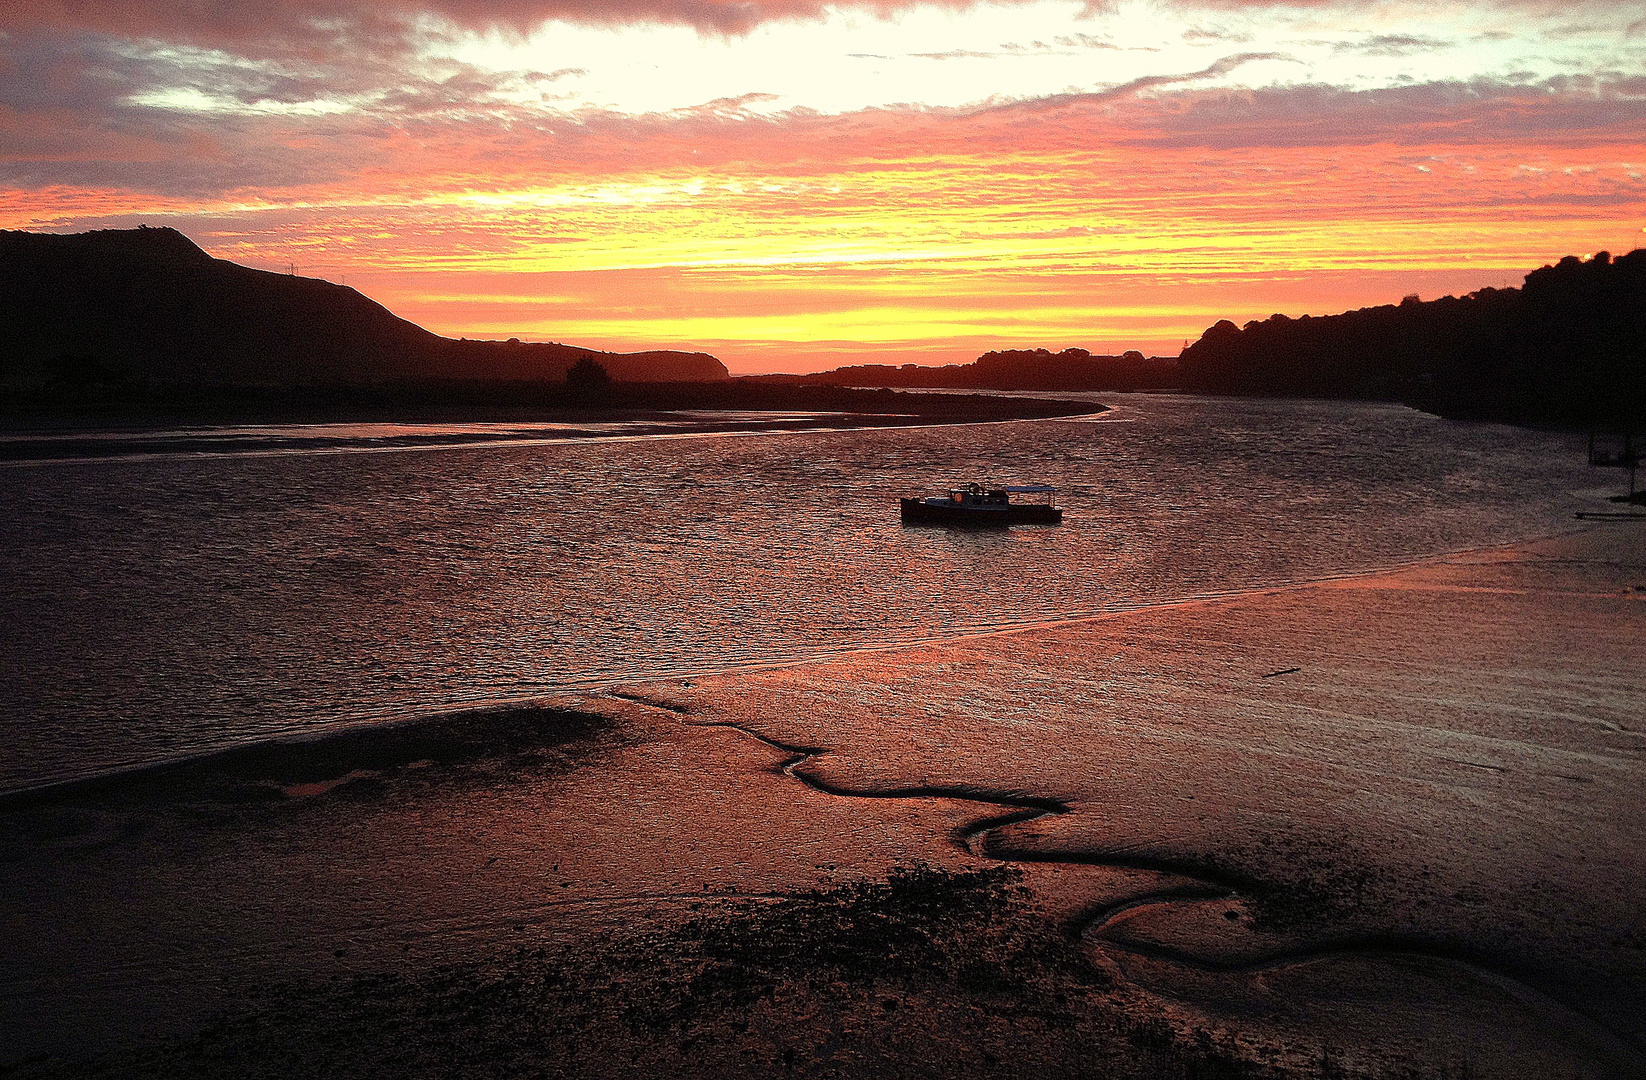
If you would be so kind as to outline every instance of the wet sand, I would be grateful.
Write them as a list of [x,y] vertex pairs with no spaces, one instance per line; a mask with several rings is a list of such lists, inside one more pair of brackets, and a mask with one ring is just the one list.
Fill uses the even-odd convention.
[[1015,863],[1095,964],[1159,993],[1179,1016],[1294,1043],[1315,1038],[1373,1062],[1467,1063],[1478,1072],[1595,1068],[1639,1075],[1646,983],[1642,817],[1646,540],[1631,522],[1519,548],[1467,554],[1397,572],[1197,602],[1056,628],[754,675],[709,680],[665,695],[697,723],[724,723],[792,749],[827,748],[796,761],[791,771],[813,788],[844,796],[974,798],[982,818],[948,838],[973,855]]
[[346,751],[297,746],[0,807],[1,904],[10,946],[0,958],[0,1044],[32,1074],[253,1075],[329,1068],[335,1075],[437,1075],[457,1060],[481,1074],[830,1075],[1646,1075],[1646,860],[1642,816],[1646,538],[1636,523],[1609,523],[1519,548],[1470,553],[1387,573],[1184,603],[1055,627],[544,701],[506,742],[452,755],[394,736]]

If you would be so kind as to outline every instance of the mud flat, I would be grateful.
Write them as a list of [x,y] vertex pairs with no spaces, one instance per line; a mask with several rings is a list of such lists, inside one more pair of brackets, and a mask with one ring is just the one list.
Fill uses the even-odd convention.
[[1158,995],[1176,1021],[1380,1070],[1466,1068],[1477,1074],[1640,1075],[1646,981],[1644,821],[1634,800],[1644,778],[1646,539],[1630,521],[1516,548],[1474,552],[1392,572],[1180,604],[1058,627],[699,683],[666,695],[696,723],[726,724],[797,753],[788,770],[812,789],[844,797],[974,799],[980,818],[950,834],[953,848],[1014,866],[1095,968]]
[[1646,819],[1642,818],[1646,533],[1623,521],[1516,548],[1467,553],[1391,572],[1199,600],[1072,623],[780,669],[639,685],[545,701],[492,752],[301,750],[198,765],[195,778],[85,786],[0,807],[8,952],[0,961],[0,1034],[19,1075],[471,1075],[1646,1076]]

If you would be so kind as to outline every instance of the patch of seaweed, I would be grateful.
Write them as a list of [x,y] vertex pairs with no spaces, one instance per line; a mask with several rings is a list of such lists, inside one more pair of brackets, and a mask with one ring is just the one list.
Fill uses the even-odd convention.
[[954,872],[922,866],[901,869],[888,877],[763,900],[709,900],[701,912],[676,927],[635,932],[583,948],[551,942],[433,969],[390,971],[321,983],[249,988],[203,1031],[89,1061],[33,1060],[0,1071],[16,1078],[132,1078],[447,1077],[960,1077],[1253,1078],[1352,1075],[1336,1065],[1290,1072],[1206,1031],[1181,1029],[1137,1010],[1033,906],[1013,867]]
[[[731,912],[698,917],[658,939],[657,947],[692,959],[699,967],[693,984],[728,993],[724,1004],[745,1004],[785,982],[800,981],[812,986],[865,985],[879,980],[908,985],[926,982],[951,983],[975,994],[1023,997],[1027,990],[1026,972],[1060,966],[1067,977],[1106,987],[1108,978],[1085,966],[1043,922],[1019,917],[1030,901],[1016,868],[1002,865],[960,875],[920,866],[896,869],[888,878],[795,894],[776,904],[748,902]],[[689,995],[690,1011],[716,995],[703,993]]]

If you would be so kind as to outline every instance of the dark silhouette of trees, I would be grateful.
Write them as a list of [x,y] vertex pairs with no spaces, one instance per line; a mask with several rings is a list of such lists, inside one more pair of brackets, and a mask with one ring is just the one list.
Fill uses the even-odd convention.
[[1039,348],[1031,350],[1002,350],[986,352],[971,364],[935,367],[907,364],[897,367],[886,365],[854,365],[806,376],[775,377],[771,380],[837,386],[1027,390],[1111,390],[1120,391],[1167,388],[1176,385],[1176,365],[1171,359],[1147,358],[1135,349],[1119,356],[1094,355],[1082,348],[1068,348],[1056,353]]
[[567,370],[564,384],[568,395],[581,399],[600,399],[609,397],[613,386],[613,382],[606,369],[590,355],[584,355]]
[[1182,386],[1199,392],[1404,400],[1445,415],[1516,420],[1544,420],[1587,425],[1626,425],[1646,417],[1646,248],[1616,259],[1603,252],[1587,262],[1572,256],[1528,274],[1522,288],[1490,289],[1424,302],[1410,295],[1400,303],[1321,317],[1275,315],[1240,328],[1223,319],[1179,356]]

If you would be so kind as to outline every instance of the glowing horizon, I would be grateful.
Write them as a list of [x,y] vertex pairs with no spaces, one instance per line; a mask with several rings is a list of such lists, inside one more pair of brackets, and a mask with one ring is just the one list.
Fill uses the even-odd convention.
[[1450,2],[1293,5],[1231,2],[811,5],[802,0],[726,5],[645,0],[587,9],[554,0],[283,0],[206,25],[163,4],[71,1],[0,17],[0,227],[57,231],[171,224],[223,259],[346,282],[405,317],[443,335],[557,340],[610,349],[687,348],[715,352],[735,371],[810,370],[846,363],[963,363],[992,347],[1044,347],[1172,354],[1216,320],[1317,313],[1508,284],[1561,255],[1628,250],[1646,240],[1646,21],[1622,3],[1480,5]]

